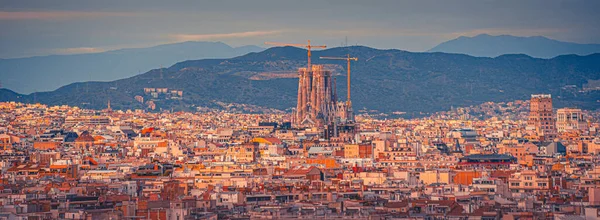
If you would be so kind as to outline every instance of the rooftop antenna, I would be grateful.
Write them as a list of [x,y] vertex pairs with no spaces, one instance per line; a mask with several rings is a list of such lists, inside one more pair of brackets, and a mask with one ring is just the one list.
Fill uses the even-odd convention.
[[349,37],[345,36],[345,45],[343,46],[348,47],[348,38]]

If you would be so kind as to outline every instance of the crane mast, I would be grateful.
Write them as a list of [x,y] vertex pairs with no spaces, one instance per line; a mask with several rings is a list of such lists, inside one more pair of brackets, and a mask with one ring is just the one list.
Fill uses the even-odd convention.
[[351,104],[351,67],[351,61],[358,61],[358,58],[356,57],[350,57],[350,55],[348,53],[346,57],[320,57],[320,59],[340,60],[346,60],[347,62],[347,103],[349,107]]
[[307,54],[308,58],[307,63],[308,63],[307,68],[310,72],[311,68],[311,52],[312,48],[321,48],[323,49],[327,47],[324,45],[311,45],[310,39],[309,41],[308,39],[308,44],[291,44],[287,43],[269,42],[265,42],[266,45],[283,46],[291,46],[305,48],[307,49]]

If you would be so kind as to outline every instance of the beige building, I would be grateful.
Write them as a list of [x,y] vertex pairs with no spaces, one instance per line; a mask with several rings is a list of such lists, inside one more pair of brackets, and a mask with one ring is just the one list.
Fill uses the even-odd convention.
[[252,144],[246,144],[242,145],[229,147],[227,151],[226,152],[226,161],[229,161],[241,163],[250,163],[255,162],[257,158],[259,155],[258,147]]
[[144,148],[149,148],[154,149],[158,147],[167,147],[168,145],[167,140],[161,138],[151,137],[137,137],[136,139],[135,137],[133,144],[135,149]]
[[447,184],[451,184],[455,175],[455,173],[449,171],[433,170],[427,170],[429,171],[422,172],[419,177],[422,182],[427,185],[434,183]]
[[560,132],[577,131],[585,129],[586,125],[586,122],[583,117],[582,111],[581,109],[567,108],[562,108],[557,110],[557,119],[556,123],[557,131]]
[[520,172],[514,173],[510,176],[509,181],[509,188],[513,196],[517,196],[521,193],[532,193],[540,191],[547,191],[550,189],[551,185],[550,179],[548,175],[542,174],[537,172],[533,170],[525,170]]
[[358,173],[344,173],[344,179],[349,180],[360,180],[362,181],[364,185],[370,185],[368,186],[375,185],[380,185],[384,183],[387,179],[387,177],[385,173],[381,172],[362,172]]
[[359,145],[357,144],[346,144],[345,146],[344,144],[343,150],[344,154],[344,158],[359,158]]

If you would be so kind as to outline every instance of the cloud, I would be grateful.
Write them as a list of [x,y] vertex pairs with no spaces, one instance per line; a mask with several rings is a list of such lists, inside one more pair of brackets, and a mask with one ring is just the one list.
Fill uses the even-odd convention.
[[277,30],[272,31],[260,31],[238,32],[233,33],[213,34],[174,34],[169,36],[169,38],[175,41],[192,41],[213,40],[229,39],[236,38],[243,38],[258,37],[275,35],[283,33],[285,31]]
[[117,17],[134,16],[138,13],[112,12],[106,12],[84,11],[0,11],[0,20],[62,20],[75,19],[88,18],[111,17]]
[[55,54],[74,54],[93,53],[97,53],[106,51],[105,49],[93,47],[77,47],[75,48],[64,48],[54,49],[53,52]]

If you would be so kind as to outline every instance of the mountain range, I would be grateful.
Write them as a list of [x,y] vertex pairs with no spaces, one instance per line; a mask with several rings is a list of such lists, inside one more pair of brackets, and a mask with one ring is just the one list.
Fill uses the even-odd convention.
[[110,81],[130,77],[161,66],[169,66],[179,61],[209,58],[230,58],[265,49],[255,46],[232,47],[220,42],[186,42],[160,45],[146,48],[123,49],[97,53],[66,55],[54,55],[24,58],[0,59],[0,80],[3,88],[7,88],[16,92],[28,94],[33,92],[50,91],[71,83],[85,81]]
[[468,37],[462,36],[452,40],[441,43],[427,52],[439,52],[465,54],[480,57],[495,57],[507,54],[523,54],[538,58],[552,58],[561,55],[573,54],[580,55],[587,55],[595,53],[600,53],[600,44],[582,44],[558,41],[541,36],[523,37],[504,35],[494,36],[486,34],[482,34],[472,37]]
[[[352,100],[356,109],[365,108],[382,112],[402,111],[414,114],[444,110],[454,107],[475,105],[490,101],[496,102],[528,99],[531,94],[542,93],[552,94],[556,107],[577,107],[587,109],[597,109],[600,105],[600,91],[592,89],[583,90],[587,84],[600,79],[600,53],[585,56],[565,55],[549,59],[534,58],[524,55],[505,55],[494,58],[479,57],[457,54],[437,53],[417,53],[398,50],[382,50],[359,46],[313,51],[313,64],[322,64],[336,74],[338,93],[341,100],[345,100],[345,61],[319,60],[319,56],[344,56],[348,53],[360,59],[352,64]],[[0,101],[39,102],[52,105],[67,105],[98,109],[105,108],[109,99],[113,109],[145,108],[145,105],[135,100],[135,95],[156,102],[157,110],[193,110],[197,107],[218,107],[218,103],[239,103],[281,109],[288,109],[295,106],[297,90],[296,68],[306,66],[306,50],[292,47],[277,47],[229,59],[205,59],[180,62],[168,68],[156,69],[128,78],[107,82],[81,82],[69,84],[51,92],[40,92],[27,95],[22,95],[6,89],[0,90]],[[183,91],[183,99],[153,98],[144,92],[144,88],[164,88]]]

